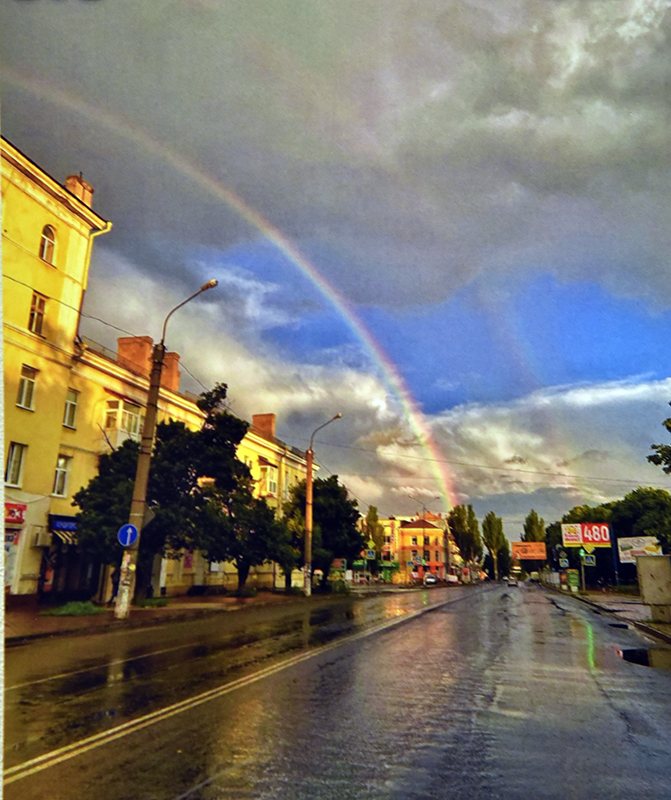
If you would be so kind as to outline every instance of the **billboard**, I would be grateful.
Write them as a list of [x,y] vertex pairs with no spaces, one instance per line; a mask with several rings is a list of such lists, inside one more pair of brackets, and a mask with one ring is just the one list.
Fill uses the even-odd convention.
[[642,536],[640,537],[624,537],[617,540],[619,559],[621,563],[636,563],[637,556],[663,555],[661,546],[656,537],[648,536]]
[[603,523],[597,523],[587,522],[581,523],[562,524],[562,542],[564,547],[583,547],[588,550],[598,547],[611,547],[610,525]]
[[511,548],[512,558],[515,560],[546,560],[546,546],[545,542],[531,541],[529,542],[511,542]]

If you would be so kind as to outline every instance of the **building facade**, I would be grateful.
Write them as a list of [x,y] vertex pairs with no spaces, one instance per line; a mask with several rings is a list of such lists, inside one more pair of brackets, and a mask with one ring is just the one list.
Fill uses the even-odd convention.
[[[2,142],[4,409],[5,475],[5,592],[9,603],[36,597],[55,596],[106,599],[112,589],[105,570],[77,552],[74,494],[97,474],[99,455],[119,446],[126,438],[140,439],[148,392],[153,342],[150,337],[125,337],[118,339],[116,353],[80,335],[79,325],[94,238],[110,230],[111,224],[91,210],[93,190],[81,177],[71,176],[63,187],[3,138]],[[275,417],[271,413],[256,416],[237,453],[250,467],[259,494],[278,509],[293,484],[306,477],[305,455],[275,438]],[[226,584],[230,565],[208,565],[199,554],[186,553],[180,562],[158,559],[156,587],[173,594],[197,584]],[[193,394],[180,393],[179,355],[166,352],[161,383],[158,420],[177,420],[194,430],[204,421]]]
[[108,232],[112,225],[91,210],[92,188],[79,177],[71,176],[63,187],[3,138],[1,147],[3,298],[5,479],[5,589],[11,596],[35,595],[43,572],[43,551],[48,541],[62,533],[64,548],[72,537],[71,526],[59,517],[70,517],[69,488],[85,471],[77,422],[83,416],[81,386],[71,377],[77,354],[75,348],[82,300],[87,283],[91,250],[95,236]]

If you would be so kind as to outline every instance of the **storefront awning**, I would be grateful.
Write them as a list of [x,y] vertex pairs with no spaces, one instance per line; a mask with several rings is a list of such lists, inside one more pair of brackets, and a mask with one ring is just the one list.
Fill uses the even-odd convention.
[[62,515],[49,514],[49,525],[52,532],[65,544],[74,545],[77,543],[76,534],[77,526],[75,517]]
[[54,535],[58,537],[63,543],[71,545],[75,545],[77,543],[76,536],[73,532],[58,530],[53,531]]

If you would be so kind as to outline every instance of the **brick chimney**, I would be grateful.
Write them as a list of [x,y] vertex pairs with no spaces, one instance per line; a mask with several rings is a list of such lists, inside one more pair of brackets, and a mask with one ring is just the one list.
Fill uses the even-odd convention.
[[149,377],[151,370],[151,360],[153,341],[151,337],[147,336],[140,337],[122,337],[117,339],[117,363],[121,366],[137,374]]
[[172,352],[167,352],[164,354],[163,367],[161,377],[161,386],[175,392],[179,391],[180,380],[179,361],[180,357],[178,353]]
[[92,198],[94,191],[91,185],[84,181],[80,172],[80,175],[71,175],[66,178],[65,183],[65,188],[84,202],[87,206],[92,207]]
[[[151,373],[152,363],[153,339],[147,335],[140,337],[122,337],[117,339],[117,363],[122,367],[134,373],[149,378]],[[165,352],[161,377],[161,386],[175,392],[179,391],[180,380],[181,374],[179,370],[179,354],[175,352]]]
[[268,413],[266,414],[256,414],[252,416],[252,425],[255,430],[266,439],[273,440],[275,439],[275,433],[276,415],[273,413]]

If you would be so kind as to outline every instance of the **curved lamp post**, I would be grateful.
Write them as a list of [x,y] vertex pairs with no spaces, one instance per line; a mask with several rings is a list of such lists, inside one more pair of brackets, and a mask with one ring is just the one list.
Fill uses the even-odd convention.
[[312,547],[313,511],[313,458],[314,454],[313,449],[314,437],[317,432],[334,421],[343,417],[343,413],[339,413],[315,429],[311,436],[309,449],[306,454],[306,497],[305,520],[304,565],[304,592],[305,596],[310,596],[312,592]]
[[168,320],[175,311],[202,293],[217,286],[218,282],[213,279],[204,284],[199,290],[173,308],[166,317],[163,325],[161,341],[154,345],[152,353],[152,366],[145,418],[142,432],[140,450],[138,457],[129,523],[137,529],[138,533],[134,543],[129,547],[123,555],[114,615],[118,620],[129,617],[131,599],[133,594],[141,532],[143,527],[146,509],[146,496],[156,424],[161,377],[165,353],[165,337]]

